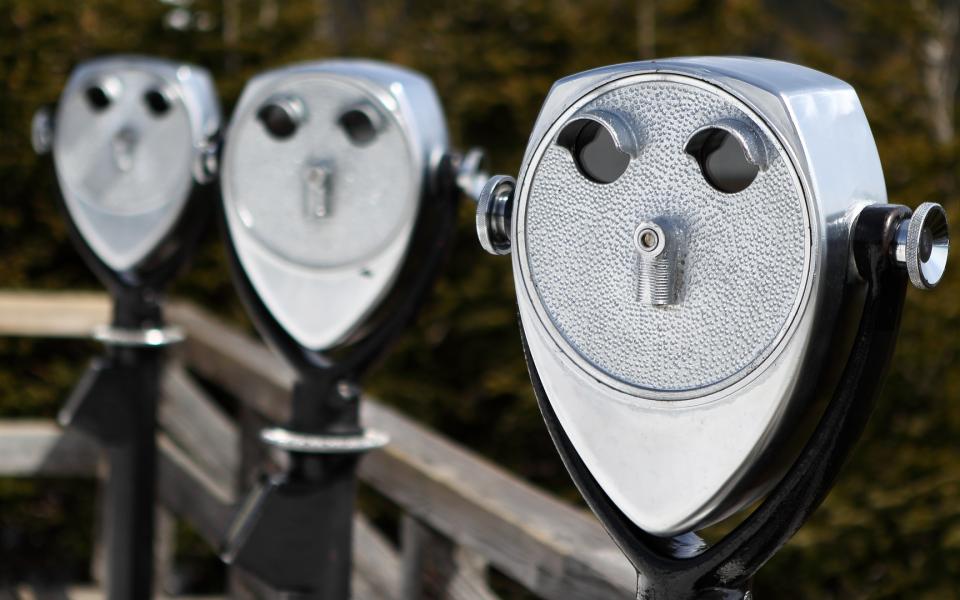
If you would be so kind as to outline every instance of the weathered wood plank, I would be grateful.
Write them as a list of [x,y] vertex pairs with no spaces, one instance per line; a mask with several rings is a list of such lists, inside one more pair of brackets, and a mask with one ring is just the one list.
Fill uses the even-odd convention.
[[175,573],[177,542],[177,519],[173,513],[158,503],[155,510],[155,517],[156,529],[154,547],[154,595],[163,595],[166,586],[171,580],[171,576]]
[[402,516],[401,531],[402,584],[400,588],[402,600],[418,600],[422,598],[441,598],[455,600],[499,600],[486,583],[486,560],[465,548],[456,545],[451,540],[409,515]]
[[[383,450],[369,454],[361,464],[361,478],[400,505],[403,509],[460,545],[482,554],[493,565],[543,598],[564,598],[631,597],[635,588],[634,572],[592,516],[561,502],[523,482],[503,470],[371,399],[363,404],[364,423],[389,432],[393,442]],[[289,388],[293,380],[293,372],[261,344],[223,324],[193,305],[173,304],[168,309],[168,318],[186,328],[188,336],[182,355],[192,369],[220,385],[266,417],[275,421],[285,420],[289,410]],[[55,304],[57,311],[70,312],[69,302]]]
[[162,383],[162,397],[159,408],[158,420],[165,432],[178,444],[185,448],[193,460],[214,480],[222,487],[233,490],[239,466],[238,454],[239,436],[237,429],[228,416],[178,364],[172,364],[166,370]]
[[[164,395],[160,410],[160,421],[169,436],[175,439],[223,490],[238,490],[235,474],[239,471],[241,444],[239,428],[220,410],[183,369],[175,367],[170,369],[164,383]],[[397,553],[360,513],[355,516],[355,561],[354,598],[392,599],[398,584],[399,562]],[[262,448],[255,427],[249,433],[258,447]],[[261,589],[257,588],[258,593],[266,593]]]
[[71,431],[61,434],[61,430],[50,421],[30,420],[4,421],[0,434],[0,476],[70,476],[89,477],[94,475],[99,455],[99,450],[96,443],[88,437],[75,431]]
[[[291,368],[278,359],[267,347],[217,320],[212,319],[208,313],[191,304],[174,302],[168,306],[167,313],[169,320],[178,324],[187,332],[187,341],[180,350],[183,362],[207,379],[215,382],[240,398],[243,402],[274,422],[285,422],[289,415],[288,391],[296,378]],[[259,365],[251,370],[250,365]]]
[[28,586],[24,585],[17,588],[17,596],[22,600],[71,600],[66,586],[54,584],[42,584],[40,585]]
[[[65,476],[94,477],[97,470],[99,451],[94,441],[78,433],[63,431],[51,421],[0,420],[0,476],[26,477],[31,476]],[[233,517],[236,501],[234,491],[206,474],[185,452],[164,434],[158,437],[159,459],[158,463],[159,499],[164,507],[193,525],[212,547],[218,548]],[[357,591],[354,598],[393,600],[394,592],[399,586],[399,558],[396,551],[360,514],[356,518],[353,554],[356,567]]]
[[[630,597],[635,591],[635,572],[592,516],[561,502],[374,400],[365,399],[361,413],[366,424],[389,432],[392,441],[385,449],[370,454],[361,462],[361,478],[409,512],[459,544],[475,550],[489,559],[491,564],[541,596],[551,598]],[[264,346],[229,328],[194,306],[176,305],[167,312],[189,332],[185,357],[190,366],[271,419],[281,420],[287,415],[293,372]]]
[[224,533],[230,525],[235,509],[232,490],[221,485],[201,470],[199,466],[190,459],[188,455],[165,436],[158,436],[158,446],[160,453],[158,463],[158,491],[160,503],[175,514],[187,520],[214,548],[218,548]]
[[362,589],[357,587],[356,577],[354,581],[354,597],[358,599],[363,598],[390,600],[396,600],[401,586],[401,573],[400,558],[397,551],[386,539],[362,514],[358,514],[354,522],[354,547],[362,550],[353,554],[355,570],[360,576]]
[[545,598],[605,598],[628,597],[634,593],[635,574],[625,559],[593,517],[573,508],[514,478],[502,470],[381,405],[367,402],[363,408],[364,422],[389,432],[392,444],[362,462],[360,475],[368,483],[400,504],[404,509],[463,546],[472,548],[489,559],[491,564]]
[[109,322],[111,307],[108,296],[100,292],[55,292],[11,291],[0,292],[0,334],[14,336],[37,337],[61,337],[66,338],[89,337],[95,326]]
[[[51,586],[39,586],[19,585],[17,589],[15,598],[19,600],[52,600],[56,599],[71,600],[105,600],[104,590],[94,587],[71,587],[67,588]],[[172,597],[164,595],[159,595],[156,600],[204,600],[223,600],[223,596],[180,596]],[[0,599],[6,598],[1,593]]]
[[[64,431],[51,421],[2,420],[0,424],[0,476],[66,476],[95,477],[100,452],[95,441],[73,430]],[[162,434],[158,439],[159,456],[158,461],[159,493],[162,504],[189,521],[209,540],[218,540],[226,528],[233,511],[233,498],[231,490],[225,489],[209,477],[177,446]]]

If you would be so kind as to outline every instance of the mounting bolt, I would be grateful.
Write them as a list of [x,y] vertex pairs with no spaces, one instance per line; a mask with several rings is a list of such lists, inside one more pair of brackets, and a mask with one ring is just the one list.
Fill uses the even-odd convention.
[[216,178],[219,169],[218,150],[218,140],[212,136],[208,136],[199,145],[197,149],[197,157],[193,169],[194,179],[201,184],[206,184],[211,182]]
[[53,115],[52,110],[48,107],[43,107],[36,111],[32,118],[31,127],[31,141],[34,152],[39,155],[44,155],[50,152],[52,147],[54,134],[53,129]]
[[634,245],[638,255],[637,267],[638,287],[638,299],[645,303],[656,306],[675,304],[677,295],[678,251],[680,239],[679,231],[665,221],[645,221],[638,225],[634,233]]
[[306,219],[311,220],[321,220],[331,216],[333,207],[331,205],[333,170],[331,165],[327,163],[307,164],[303,170],[304,192],[304,204],[303,208]]
[[481,246],[488,252],[495,255],[508,255],[511,250],[511,243],[510,230],[511,224],[514,192],[516,183],[513,177],[498,175],[489,179],[480,192],[476,216],[476,227]]
[[489,177],[484,170],[484,165],[486,158],[484,151],[478,148],[472,148],[464,154],[455,157],[455,178],[457,187],[472,200],[478,201],[483,188]]
[[942,206],[938,204],[928,202],[922,204],[915,210],[910,218],[905,219],[898,225],[894,258],[898,264],[905,266],[912,285],[919,289],[932,289],[938,284],[944,273],[946,265],[949,245],[949,235],[946,214]]

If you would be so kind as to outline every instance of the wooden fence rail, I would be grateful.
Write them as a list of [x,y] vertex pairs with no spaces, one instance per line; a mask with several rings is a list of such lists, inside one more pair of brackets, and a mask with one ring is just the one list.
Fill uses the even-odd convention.
[[[391,444],[363,458],[360,479],[403,510],[399,550],[361,515],[356,516],[354,592],[355,598],[492,600],[497,597],[487,584],[488,567],[495,568],[540,598],[565,600],[631,598],[635,589],[635,573],[593,517],[533,487],[481,457],[369,397],[362,404],[363,423],[390,434]],[[188,336],[165,375],[160,413],[159,505],[188,522],[217,550],[241,497],[264,456],[255,434],[259,424],[286,420],[293,372],[261,343],[224,324],[196,305],[174,301],[167,309],[168,319],[184,328]],[[99,450],[88,439],[44,421],[0,420],[0,476],[96,476]],[[88,338],[94,327],[109,320],[109,300],[99,293],[0,292],[0,336]],[[230,418],[197,384],[192,373],[235,397],[244,409],[239,419]],[[231,595],[238,597],[262,597],[270,595],[241,573],[233,573]]]

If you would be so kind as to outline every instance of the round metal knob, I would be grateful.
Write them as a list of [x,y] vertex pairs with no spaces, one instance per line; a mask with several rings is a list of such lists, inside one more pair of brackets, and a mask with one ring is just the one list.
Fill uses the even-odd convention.
[[495,255],[505,255],[510,253],[511,245],[510,228],[511,224],[513,195],[516,184],[514,178],[502,175],[497,175],[488,180],[480,193],[477,209],[476,220],[477,233],[482,247],[488,252]]
[[905,219],[899,226],[897,233],[895,256],[898,263],[905,265],[911,284],[920,289],[931,289],[937,285],[942,277],[946,266],[949,244],[949,235],[946,214],[941,205],[927,202],[920,205],[909,219]]
[[45,107],[40,109],[34,114],[31,124],[31,144],[36,154],[40,155],[44,155],[50,152],[53,144],[53,114],[51,108]]

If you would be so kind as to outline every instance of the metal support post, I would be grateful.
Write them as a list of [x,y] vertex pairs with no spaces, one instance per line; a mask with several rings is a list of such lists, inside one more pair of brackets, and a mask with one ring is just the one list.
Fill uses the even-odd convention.
[[[96,332],[95,337],[106,345],[106,354],[94,360],[60,412],[59,421],[64,426],[75,427],[95,437],[104,447],[109,467],[105,496],[105,536],[107,563],[107,597],[111,600],[149,599],[153,592],[153,550],[157,466],[156,421],[165,346],[180,341],[183,337],[176,328],[160,329],[160,309],[155,306],[145,314],[127,298],[119,297],[116,302],[114,324]],[[142,316],[131,321],[130,317],[137,314]],[[131,328],[137,322],[142,328]]]

